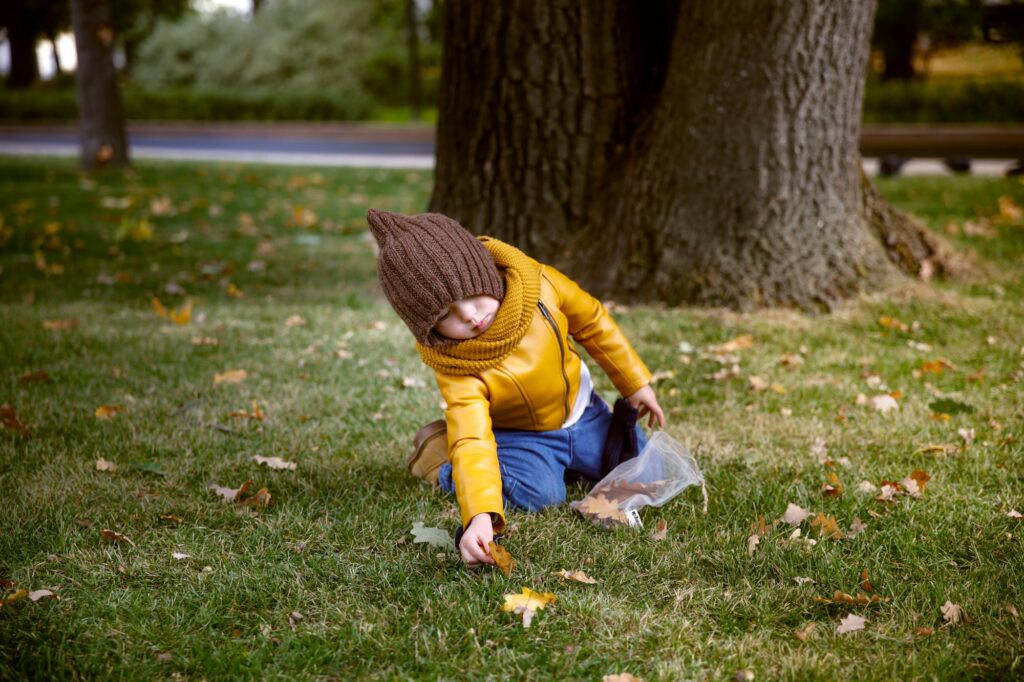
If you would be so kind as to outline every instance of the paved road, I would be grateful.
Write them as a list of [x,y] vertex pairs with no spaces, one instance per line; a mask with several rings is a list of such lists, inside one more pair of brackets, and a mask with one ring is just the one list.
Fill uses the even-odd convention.
[[[399,126],[347,123],[270,124],[258,123],[166,123],[138,122],[130,125],[131,156],[141,159],[191,160],[317,166],[432,168],[434,163],[434,139],[432,127],[420,125]],[[1003,175],[1024,153],[1024,128],[983,129],[973,128],[940,128],[922,129],[867,127],[862,137],[865,170],[870,174],[877,174],[879,166],[877,155],[892,153],[912,157],[902,168],[902,174],[930,175],[951,173],[939,158],[932,158],[941,147],[943,155],[964,155],[995,158],[976,158],[971,170],[974,175]],[[60,123],[36,125],[0,125],[0,154],[73,157],[78,155],[77,133],[73,125]]]

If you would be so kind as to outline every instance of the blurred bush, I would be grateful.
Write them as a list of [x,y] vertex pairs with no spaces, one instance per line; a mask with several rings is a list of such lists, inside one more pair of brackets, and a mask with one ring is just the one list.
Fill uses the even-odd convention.
[[1024,81],[1019,80],[989,81],[893,81],[887,82],[869,81],[866,87],[863,119],[864,123],[1024,123]]

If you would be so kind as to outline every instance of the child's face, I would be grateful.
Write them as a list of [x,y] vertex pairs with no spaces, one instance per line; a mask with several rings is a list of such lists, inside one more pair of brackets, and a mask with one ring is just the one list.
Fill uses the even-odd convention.
[[440,334],[448,338],[456,340],[464,340],[474,338],[485,332],[493,322],[500,304],[499,300],[491,296],[483,294],[459,300],[452,303],[446,315],[433,328]]

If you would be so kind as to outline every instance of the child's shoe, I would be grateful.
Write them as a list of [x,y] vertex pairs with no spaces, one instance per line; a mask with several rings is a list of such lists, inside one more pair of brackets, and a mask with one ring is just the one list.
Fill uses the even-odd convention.
[[445,420],[441,419],[430,423],[418,430],[414,437],[414,450],[406,459],[406,465],[412,475],[426,481],[434,486],[438,486],[439,471],[441,466],[448,461],[448,447]]

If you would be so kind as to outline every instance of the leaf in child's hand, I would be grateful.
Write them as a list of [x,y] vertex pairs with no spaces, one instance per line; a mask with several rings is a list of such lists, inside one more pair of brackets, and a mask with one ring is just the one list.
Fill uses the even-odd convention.
[[415,522],[412,527],[411,532],[414,537],[413,543],[426,543],[431,546],[448,549],[456,550],[456,547],[449,533],[442,529],[435,527],[425,527],[423,522]]
[[570,572],[570,571],[564,569],[553,573],[553,575],[557,576],[564,580],[571,580],[587,584],[596,584],[596,580],[586,575],[584,571],[578,570]]
[[851,614],[842,619],[836,630],[836,634],[845,634],[856,631],[863,630],[865,626],[866,620],[865,618],[854,614]]
[[489,543],[490,554],[498,567],[504,574],[507,577],[515,566],[516,562],[505,548],[491,540]]
[[263,464],[271,469],[280,470],[295,470],[297,467],[297,463],[284,460],[279,457],[266,457],[258,455],[254,455],[251,460],[258,464]]

